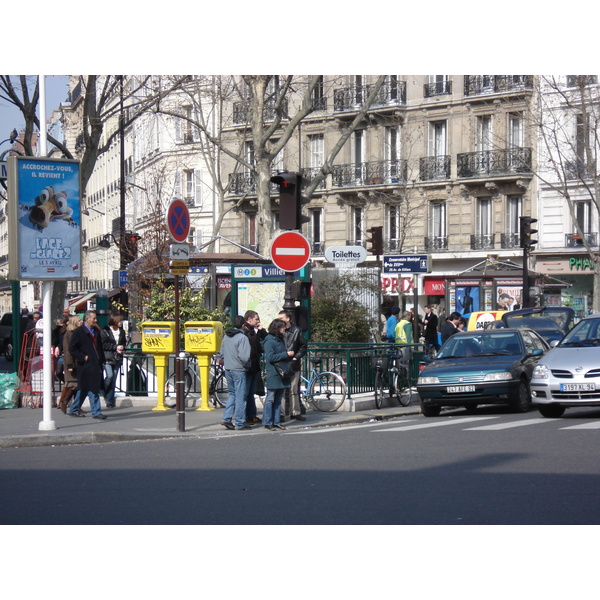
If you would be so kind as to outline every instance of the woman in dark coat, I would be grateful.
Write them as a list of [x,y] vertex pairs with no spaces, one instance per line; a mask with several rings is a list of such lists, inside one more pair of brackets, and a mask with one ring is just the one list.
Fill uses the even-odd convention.
[[63,413],[67,413],[67,406],[71,398],[75,395],[78,386],[77,379],[76,364],[69,350],[69,346],[74,330],[81,325],[82,320],[79,316],[75,315],[70,317],[66,327],[66,331],[62,340],[62,346],[64,361],[64,382],[59,403],[59,407]]
[[102,347],[105,357],[104,371],[105,375],[103,387],[104,387],[104,396],[106,407],[110,408],[115,406],[115,393],[117,377],[123,361],[123,354],[126,344],[126,336],[122,326],[123,317],[116,315],[112,315],[109,319],[108,325],[101,330]]
[[290,358],[294,356],[294,351],[286,351],[284,340],[284,333],[286,329],[286,323],[280,319],[274,319],[269,326],[268,333],[264,341],[264,354],[266,370],[266,378],[265,385],[267,389],[263,410],[263,426],[272,431],[285,429],[280,423],[280,416],[281,402],[285,389],[290,387],[290,379],[282,380],[273,363],[277,363],[285,370],[290,362]]

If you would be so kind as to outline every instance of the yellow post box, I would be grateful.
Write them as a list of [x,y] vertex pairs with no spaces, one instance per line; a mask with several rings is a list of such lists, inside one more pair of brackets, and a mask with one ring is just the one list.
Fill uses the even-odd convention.
[[158,396],[157,405],[151,410],[156,410],[165,411],[170,409],[165,404],[165,392],[166,370],[169,355],[176,351],[175,322],[144,322],[142,325],[142,351],[154,355],[157,376]]
[[214,353],[219,351],[223,337],[223,324],[219,321],[191,321],[184,324],[184,342],[186,351],[197,356],[199,368],[201,389],[201,406],[196,410],[206,411],[214,409],[209,406],[209,388],[210,366],[211,358]]

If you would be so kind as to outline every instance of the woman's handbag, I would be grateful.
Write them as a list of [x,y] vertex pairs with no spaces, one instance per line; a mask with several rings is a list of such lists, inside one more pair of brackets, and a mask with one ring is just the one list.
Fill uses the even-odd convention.
[[281,378],[283,382],[289,381],[293,376],[295,372],[291,365],[290,361],[281,361],[273,363],[273,364],[277,372]]

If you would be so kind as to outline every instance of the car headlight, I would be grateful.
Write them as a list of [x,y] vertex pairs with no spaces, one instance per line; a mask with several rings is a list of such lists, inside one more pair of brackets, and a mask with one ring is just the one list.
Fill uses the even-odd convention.
[[438,377],[430,376],[422,376],[418,378],[417,385],[437,384],[439,383],[439,379]]
[[489,373],[484,376],[484,381],[503,381],[510,380],[513,378],[511,373],[507,371],[503,372]]
[[542,364],[539,364],[534,367],[532,378],[539,379],[549,379],[550,371],[547,366]]

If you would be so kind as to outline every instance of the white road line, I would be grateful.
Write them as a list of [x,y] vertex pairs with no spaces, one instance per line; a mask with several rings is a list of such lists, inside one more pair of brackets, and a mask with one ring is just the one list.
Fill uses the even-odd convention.
[[510,423],[503,423],[483,426],[477,427],[466,428],[465,431],[490,430],[501,430],[543,423],[548,423],[549,420],[545,418],[537,418],[527,420],[508,422]]
[[574,429],[600,429],[600,420],[598,421],[594,421],[566,427],[562,427],[560,428],[561,430]]
[[[384,426],[386,423],[382,421],[378,421],[374,423],[369,422],[355,425],[347,426],[343,425],[339,426],[334,426],[323,428],[295,430],[287,430],[285,435],[304,434],[309,434],[333,432],[348,431],[346,430],[378,426]],[[411,419],[402,422],[411,422],[415,420]]]
[[442,420],[404,427],[403,426],[378,430],[377,432],[406,431],[411,430],[422,429],[445,426],[457,425],[469,422],[485,420],[486,419],[495,419],[500,417],[491,416],[493,417],[475,417],[454,419],[448,418],[449,419],[442,418]]

